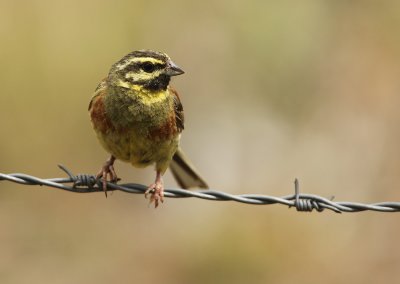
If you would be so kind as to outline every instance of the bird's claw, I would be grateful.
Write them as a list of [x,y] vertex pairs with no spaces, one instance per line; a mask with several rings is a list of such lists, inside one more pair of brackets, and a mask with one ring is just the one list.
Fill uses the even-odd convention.
[[161,182],[157,182],[155,183],[150,185],[146,191],[145,194],[145,198],[147,198],[149,194],[151,195],[150,198],[150,204],[154,202],[155,208],[157,208],[160,202],[163,203],[164,201],[164,187],[162,183]]
[[[107,183],[108,181],[116,183],[117,182],[120,180],[117,176],[117,175],[113,166],[113,160],[108,160],[103,166],[102,168],[96,176],[96,179],[102,179],[102,187],[105,194],[107,198]],[[109,176],[109,180],[108,178]]]

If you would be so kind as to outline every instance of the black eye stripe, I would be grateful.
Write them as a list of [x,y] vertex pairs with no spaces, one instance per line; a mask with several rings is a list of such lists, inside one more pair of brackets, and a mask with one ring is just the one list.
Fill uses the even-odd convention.
[[132,63],[134,64],[130,64],[123,68],[124,72],[129,72],[133,71],[134,72],[138,72],[140,70],[140,66],[136,63]]
[[165,67],[165,64],[155,63],[155,64],[151,62],[142,62],[144,63],[139,63],[139,66],[142,68],[150,67],[150,66],[155,70],[159,70]]
[[140,72],[138,71],[146,69],[150,71],[149,69],[152,68],[152,70],[151,72],[155,70],[160,70],[164,68],[165,68],[166,64],[156,63],[156,64],[146,61],[148,62],[135,62],[128,65],[123,69],[127,72],[132,72],[130,71],[136,72]]

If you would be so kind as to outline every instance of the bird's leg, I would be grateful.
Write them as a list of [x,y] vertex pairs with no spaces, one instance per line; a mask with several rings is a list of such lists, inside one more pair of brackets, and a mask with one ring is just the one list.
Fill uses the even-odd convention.
[[113,166],[114,163],[116,158],[112,155],[111,156],[104,164],[102,168],[96,176],[97,179],[102,178],[102,182],[103,190],[105,192],[106,198],[107,196],[107,178],[109,175],[111,183],[112,182],[117,182],[118,180],[116,173]]
[[161,201],[161,204],[164,200],[164,187],[160,171],[157,171],[155,182],[149,186],[145,193],[145,197],[146,199],[148,195],[151,194],[150,199],[150,205],[153,201],[156,209]]

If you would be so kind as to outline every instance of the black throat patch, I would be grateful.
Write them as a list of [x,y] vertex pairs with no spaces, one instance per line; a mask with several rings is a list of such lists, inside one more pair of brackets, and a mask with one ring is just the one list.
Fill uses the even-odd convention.
[[139,82],[135,82],[135,84],[137,84],[142,85],[144,89],[151,91],[157,92],[158,91],[166,90],[169,84],[170,80],[170,76],[163,74],[162,74],[157,77],[153,79],[145,81]]

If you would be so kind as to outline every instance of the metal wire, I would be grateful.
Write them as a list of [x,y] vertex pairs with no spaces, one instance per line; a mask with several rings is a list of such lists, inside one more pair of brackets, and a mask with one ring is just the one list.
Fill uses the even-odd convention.
[[[213,190],[202,190],[190,191],[182,189],[165,189],[165,197],[176,198],[183,198],[194,197],[207,200],[220,201],[234,201],[242,203],[257,205],[266,205],[279,204],[291,207],[295,207],[297,211],[308,212],[315,210],[321,213],[324,209],[328,209],[337,213],[348,212],[374,211],[385,212],[400,212],[400,202],[383,202],[370,204],[366,204],[354,202],[336,202],[332,201],[333,197],[329,199],[313,194],[301,194],[299,190],[299,183],[296,178],[295,183],[295,193],[287,196],[277,197],[265,195],[251,194],[234,195],[219,191]],[[86,174],[81,174],[75,175],[64,166],[60,165],[58,166],[69,176],[64,178],[58,178],[44,179],[24,174],[18,173],[6,174],[0,173],[0,181],[5,180],[25,185],[36,185],[52,187],[72,192],[80,193],[103,192],[101,181],[97,180],[94,175]],[[147,190],[147,186],[133,183],[119,184],[108,182],[107,187],[108,191],[119,190],[129,193],[142,194]],[[72,185],[64,185],[68,183],[72,183]]]

